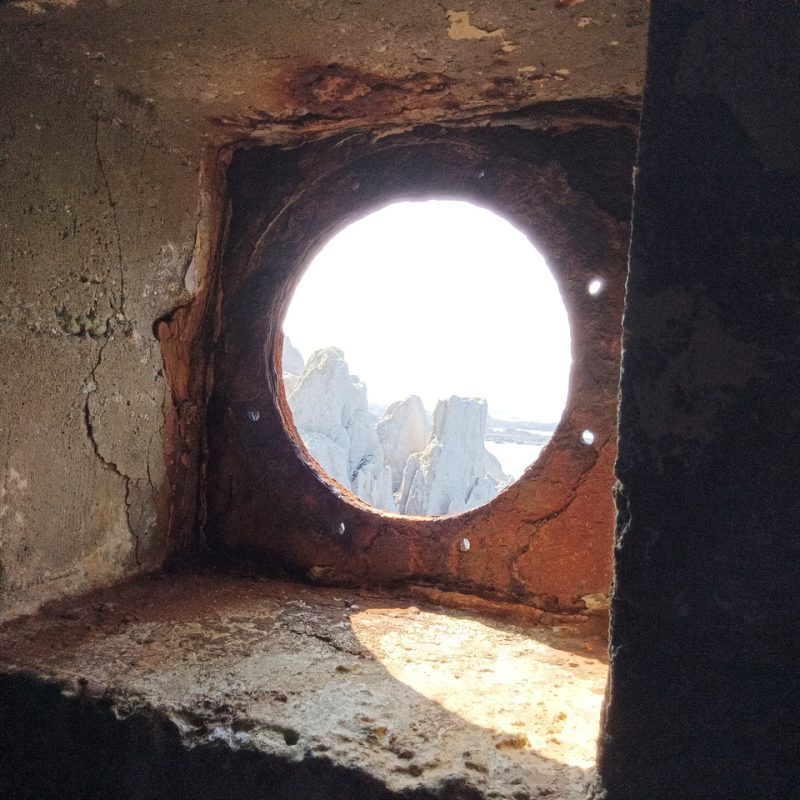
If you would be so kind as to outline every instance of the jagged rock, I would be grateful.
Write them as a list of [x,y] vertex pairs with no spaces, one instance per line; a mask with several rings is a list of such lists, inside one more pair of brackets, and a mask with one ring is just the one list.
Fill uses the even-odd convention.
[[[484,448],[487,413],[486,401],[481,399],[452,397],[437,404],[432,433],[421,399],[411,396],[390,406],[379,423],[368,407],[366,386],[350,373],[342,351],[335,348],[324,348],[313,353],[299,376],[284,370],[284,380],[295,425],[308,450],[328,475],[375,507],[403,513],[434,516],[458,513],[489,502],[508,481],[497,459]],[[285,338],[288,368],[297,368],[302,358]]]
[[389,510],[396,510],[392,489],[391,469],[384,464],[384,455],[375,430],[375,417],[368,411],[366,387],[356,376],[351,376],[342,351],[335,348],[324,348],[312,354],[288,399],[295,425],[303,441],[311,454],[329,475],[373,506]]
[[412,454],[424,450],[430,437],[431,429],[421,398],[412,394],[404,400],[391,404],[377,425],[376,432],[392,475],[392,489],[394,493],[400,489],[406,464]]
[[289,337],[284,335],[282,353],[282,370],[284,374],[299,375],[303,373],[305,367],[305,363],[301,353],[292,343]]
[[486,400],[452,396],[447,400],[439,401],[434,414],[433,435],[424,450],[411,456],[405,469],[400,492],[399,509],[405,514],[434,516],[459,513],[483,504],[493,498],[508,481],[496,458],[486,451],[484,445],[487,411]]
[[304,370],[305,364],[303,357],[299,350],[292,343],[288,336],[284,335],[282,353],[282,375],[285,392],[288,397],[295,389],[300,377]]
[[288,373],[284,373],[282,377],[283,377],[283,381],[285,393],[288,398],[292,393],[296,387],[299,380],[300,375],[295,375]]

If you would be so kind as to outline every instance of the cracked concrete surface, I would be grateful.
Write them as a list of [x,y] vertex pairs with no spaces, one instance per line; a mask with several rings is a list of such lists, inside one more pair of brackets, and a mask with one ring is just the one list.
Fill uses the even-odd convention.
[[[194,247],[196,220],[196,172],[192,164],[151,144],[151,136],[119,100],[106,102],[96,88],[86,88],[57,47],[38,55],[36,70],[25,69],[22,48],[3,49],[3,105],[16,111],[0,128],[0,240],[2,244],[2,287],[0,301],[0,392],[7,401],[0,406],[0,485],[17,473],[28,483],[24,496],[14,497],[14,508],[0,520],[0,618],[31,610],[45,599],[107,583],[157,562],[163,546],[156,534],[160,493],[164,493],[163,412],[166,391],[158,345],[151,333],[152,321],[186,295],[181,279]],[[0,35],[7,43],[14,32],[4,27]]]
[[[388,789],[392,796],[494,797],[521,800],[543,796],[573,800],[584,797],[585,785],[592,779],[595,742],[606,675],[605,642],[577,625],[519,626],[433,606],[417,598],[304,587],[284,582],[232,577],[164,577],[136,582],[120,590],[48,607],[42,614],[0,628],[1,671],[8,677],[19,670],[32,671],[41,680],[58,682],[64,697],[78,696],[121,717],[161,715],[185,748],[220,746],[233,755],[225,777],[228,793],[239,792],[236,752],[243,758],[272,757],[297,776],[321,766],[345,768]],[[104,757],[95,751],[88,775],[101,775]],[[350,796],[344,788],[325,797]],[[156,741],[152,759],[162,758]]]
[[128,3],[40,1],[0,3],[0,104],[11,113],[0,115],[0,391],[7,400],[0,408],[0,486],[20,474],[27,488],[0,501],[7,510],[0,518],[0,618],[30,611],[46,599],[100,585],[162,563],[171,544],[159,517],[168,513],[167,458],[189,456],[179,448],[163,450],[166,429],[163,407],[171,401],[151,326],[203,289],[216,234],[217,196],[209,197],[200,172],[222,148],[253,139],[290,144],[357,128],[383,132],[419,122],[464,119],[515,111],[538,103],[580,99],[612,101],[635,109],[641,91],[647,7],[636,0],[598,0],[581,9],[506,0],[485,6],[448,7],[446,3],[388,4],[372,15],[363,4],[311,0],[255,4],[244,2],[166,5],[149,0]]

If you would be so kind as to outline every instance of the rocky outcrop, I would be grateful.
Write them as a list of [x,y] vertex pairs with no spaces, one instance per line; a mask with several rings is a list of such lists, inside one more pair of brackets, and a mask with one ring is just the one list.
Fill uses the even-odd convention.
[[401,401],[398,401],[389,406],[382,419],[378,422],[376,432],[392,475],[392,489],[395,493],[400,490],[404,471],[409,458],[412,454],[423,451],[430,439],[431,427],[420,396],[412,395]]
[[371,505],[388,510],[396,510],[392,489],[391,469],[384,464],[384,454],[375,430],[376,419],[368,410],[366,386],[355,376],[351,376],[342,351],[335,348],[324,348],[313,353],[288,397],[288,401],[295,425],[308,450],[326,473]]
[[292,343],[288,336],[284,336],[282,350],[282,374],[285,390],[287,397],[292,393],[298,382],[305,368],[305,362],[301,353]]
[[[489,502],[509,480],[497,459],[484,448],[488,407],[484,399],[451,396],[437,404],[432,429],[420,397],[413,395],[390,405],[380,421],[369,411],[366,385],[350,373],[342,351],[335,348],[324,348],[313,353],[303,368],[302,355],[284,338],[283,378],[295,426],[307,449],[327,474],[369,504],[380,509],[414,515],[435,516],[459,513]],[[290,371],[301,368],[301,375]]]
[[447,400],[439,401],[434,414],[433,435],[424,450],[411,456],[405,468],[400,492],[399,509],[404,514],[434,516],[459,513],[489,502],[508,481],[496,458],[486,451],[483,443],[486,429],[487,405],[483,399],[452,396]]
[[295,375],[301,375],[305,367],[304,359],[301,353],[292,343],[288,336],[284,336],[283,340],[282,357],[282,366],[283,372]]

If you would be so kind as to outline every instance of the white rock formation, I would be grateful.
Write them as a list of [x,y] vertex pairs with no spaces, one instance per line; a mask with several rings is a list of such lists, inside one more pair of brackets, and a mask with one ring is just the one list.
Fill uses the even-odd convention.
[[301,353],[292,343],[288,336],[284,335],[282,353],[282,372],[300,376],[303,372],[305,367],[305,363]]
[[409,458],[404,472],[399,499],[399,510],[404,514],[436,516],[459,513],[489,502],[509,480],[502,470],[498,461],[484,447],[487,411],[486,400],[452,396],[447,400],[439,401],[434,414],[433,434],[425,449]]
[[285,391],[288,398],[296,386],[300,376],[304,372],[305,363],[302,355],[298,349],[292,345],[290,338],[284,335],[282,353],[282,374]]
[[301,354],[285,336],[283,354],[283,378],[294,423],[308,450],[326,473],[368,503],[378,508],[414,515],[436,516],[459,513],[489,502],[509,480],[498,461],[484,446],[487,416],[486,400],[452,396],[437,403],[432,431],[420,397],[413,395],[392,404],[379,422],[368,409],[366,385],[350,373],[342,352],[334,347],[314,352],[305,365]]
[[391,469],[384,464],[384,455],[375,430],[375,417],[368,411],[366,387],[356,376],[351,376],[342,352],[335,348],[325,348],[312,354],[288,399],[294,422],[303,441],[311,454],[329,475],[373,506],[389,510],[396,510],[392,489]]
[[412,394],[404,400],[396,402],[389,406],[382,419],[378,422],[376,432],[392,475],[392,490],[397,493],[400,489],[406,464],[412,454],[422,451],[426,446],[430,437],[431,429],[421,398]]

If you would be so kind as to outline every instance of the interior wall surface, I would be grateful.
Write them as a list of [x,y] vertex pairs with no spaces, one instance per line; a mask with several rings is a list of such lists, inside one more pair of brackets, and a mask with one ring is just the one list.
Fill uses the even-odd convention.
[[[353,136],[294,149],[264,148],[242,151],[233,158],[228,183],[232,217],[220,267],[221,323],[215,362],[215,387],[209,410],[208,533],[210,546],[241,552],[311,580],[336,583],[425,580],[527,600],[550,610],[583,608],[582,595],[606,593],[610,584],[613,523],[612,489],[619,359],[619,331],[624,284],[635,117],[627,125],[598,118],[597,124],[537,132],[511,124],[469,131],[431,126],[374,140]],[[427,520],[377,512],[317,472],[293,429],[276,365],[282,317],[310,255],[329,235],[352,218],[399,198],[453,196],[493,208],[527,233],[544,254],[558,282],[571,318],[574,357],[568,405],[551,444],[523,477],[485,507],[454,517]],[[415,323],[437,329],[434,307],[415,311]],[[599,297],[588,294],[588,283],[597,276],[606,282]],[[595,432],[592,445],[580,441],[584,428]],[[519,368],[536,372],[536,364],[522,360]],[[464,537],[471,543],[467,553],[458,545]]]
[[[364,4],[306,0],[279,3],[225,2],[163,3],[156,0],[9,0],[0,3],[0,396],[0,616],[32,611],[41,602],[161,565],[170,552],[194,549],[201,531],[202,496],[198,494],[207,373],[203,350],[191,352],[186,342],[214,336],[203,280],[225,219],[224,188],[216,173],[230,148],[257,142],[293,144],[337,134],[512,112],[533,105],[579,100],[613,101],[635,112],[640,94],[647,7],[637,0],[593,0],[591,7],[509,0],[462,9],[431,2],[385,4],[374,15]],[[160,350],[170,354],[172,374],[165,373]]]
[[140,99],[99,87],[44,45],[13,51],[5,43],[0,84],[0,236],[2,243],[0,320],[0,617],[30,611],[46,599],[96,586],[162,563],[165,548],[160,515],[164,507],[164,407],[166,391],[159,346],[152,332],[152,321],[189,297],[183,280],[194,249],[197,212],[199,140],[175,129]]
[[795,798],[800,768],[800,627],[792,598],[800,581],[800,493],[796,490],[800,459],[800,230],[800,18],[796,5],[779,2],[749,4],[658,1],[653,3],[649,61],[634,200],[632,244],[624,326],[619,442],[616,580],[611,619],[611,678],[599,763],[608,800],[687,798]]

